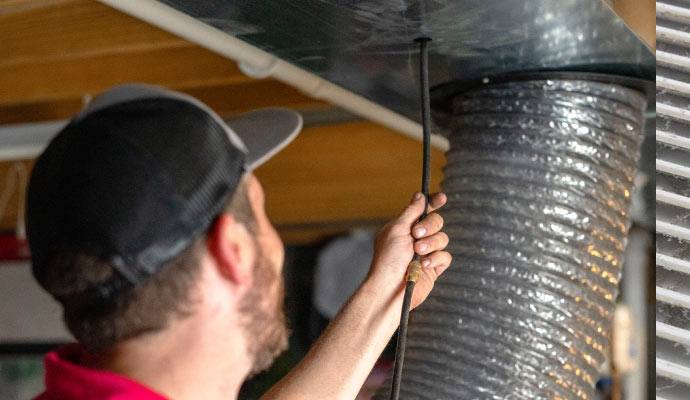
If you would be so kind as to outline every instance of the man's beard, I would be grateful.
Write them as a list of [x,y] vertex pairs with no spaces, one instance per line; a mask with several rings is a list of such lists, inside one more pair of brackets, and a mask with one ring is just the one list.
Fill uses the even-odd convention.
[[[257,246],[257,261],[254,269],[253,284],[240,306],[245,332],[247,338],[249,354],[253,361],[252,368],[249,374],[250,377],[267,369],[271,366],[276,357],[288,347],[288,332],[283,309],[284,283],[280,273],[276,273],[268,258],[264,256],[262,250]],[[276,301],[277,307],[267,309],[264,303],[268,296],[273,296],[273,283],[279,284],[277,298],[268,298],[272,301]]]

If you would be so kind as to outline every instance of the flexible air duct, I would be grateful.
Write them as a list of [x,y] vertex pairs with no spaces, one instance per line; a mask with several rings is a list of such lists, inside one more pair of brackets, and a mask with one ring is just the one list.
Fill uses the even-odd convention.
[[[578,80],[557,79],[525,81],[489,85],[457,96],[453,101],[453,122],[443,188],[450,199],[443,213],[454,261],[425,303],[412,313],[402,380],[401,399],[592,399],[607,345],[630,218],[631,187],[639,153],[645,96],[624,86]],[[377,398],[386,399],[388,393],[383,387]]]

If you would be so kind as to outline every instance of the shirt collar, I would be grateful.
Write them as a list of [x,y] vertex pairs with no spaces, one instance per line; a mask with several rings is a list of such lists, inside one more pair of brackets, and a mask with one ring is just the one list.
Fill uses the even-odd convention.
[[89,368],[79,365],[79,361],[84,350],[79,344],[73,344],[64,346],[55,351],[48,353],[45,357],[45,365],[46,373],[45,377],[46,393],[48,399],[62,399],[69,400],[73,399],[132,400],[166,400],[163,396],[155,392],[143,385],[127,377],[106,371]]

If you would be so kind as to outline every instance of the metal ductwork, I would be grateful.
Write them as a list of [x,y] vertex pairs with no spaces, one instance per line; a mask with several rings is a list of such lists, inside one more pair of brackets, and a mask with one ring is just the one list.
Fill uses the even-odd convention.
[[[251,77],[271,77],[295,87],[314,97],[322,99],[400,132],[421,139],[418,84],[412,60],[418,56],[414,40],[422,34],[433,39],[430,45],[429,79],[432,85],[523,71],[563,70],[598,71],[652,79],[654,75],[654,53],[629,28],[605,0],[523,0],[508,7],[502,0],[449,0],[327,1],[278,2],[262,0],[241,1],[151,0],[98,0],[236,61],[241,69]],[[438,129],[432,132],[432,144],[446,151],[448,142]]]
[[[594,388],[608,343],[630,217],[632,181],[639,154],[646,101],[644,94],[624,86],[576,79],[542,79],[491,84],[459,95],[453,99],[453,114],[443,189],[450,199],[443,212],[451,242],[449,248],[455,260],[451,268],[440,278],[427,301],[412,313],[400,398],[409,399],[594,399]],[[385,399],[387,391],[383,390],[378,398]]]
[[656,399],[661,400],[676,400],[687,399],[690,392],[690,302],[690,219],[690,113],[690,58],[688,52],[690,37],[687,30],[690,25],[690,4],[678,2],[657,2],[657,38],[658,44],[656,85],[657,89],[656,164],[656,341]]

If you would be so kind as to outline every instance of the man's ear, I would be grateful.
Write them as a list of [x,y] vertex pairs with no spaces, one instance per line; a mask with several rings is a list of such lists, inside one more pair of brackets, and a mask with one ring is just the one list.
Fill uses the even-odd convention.
[[221,275],[241,286],[250,286],[252,283],[252,270],[256,257],[254,244],[246,228],[231,215],[223,213],[216,220],[211,230],[208,240],[208,246],[210,255],[216,262],[218,268]]

